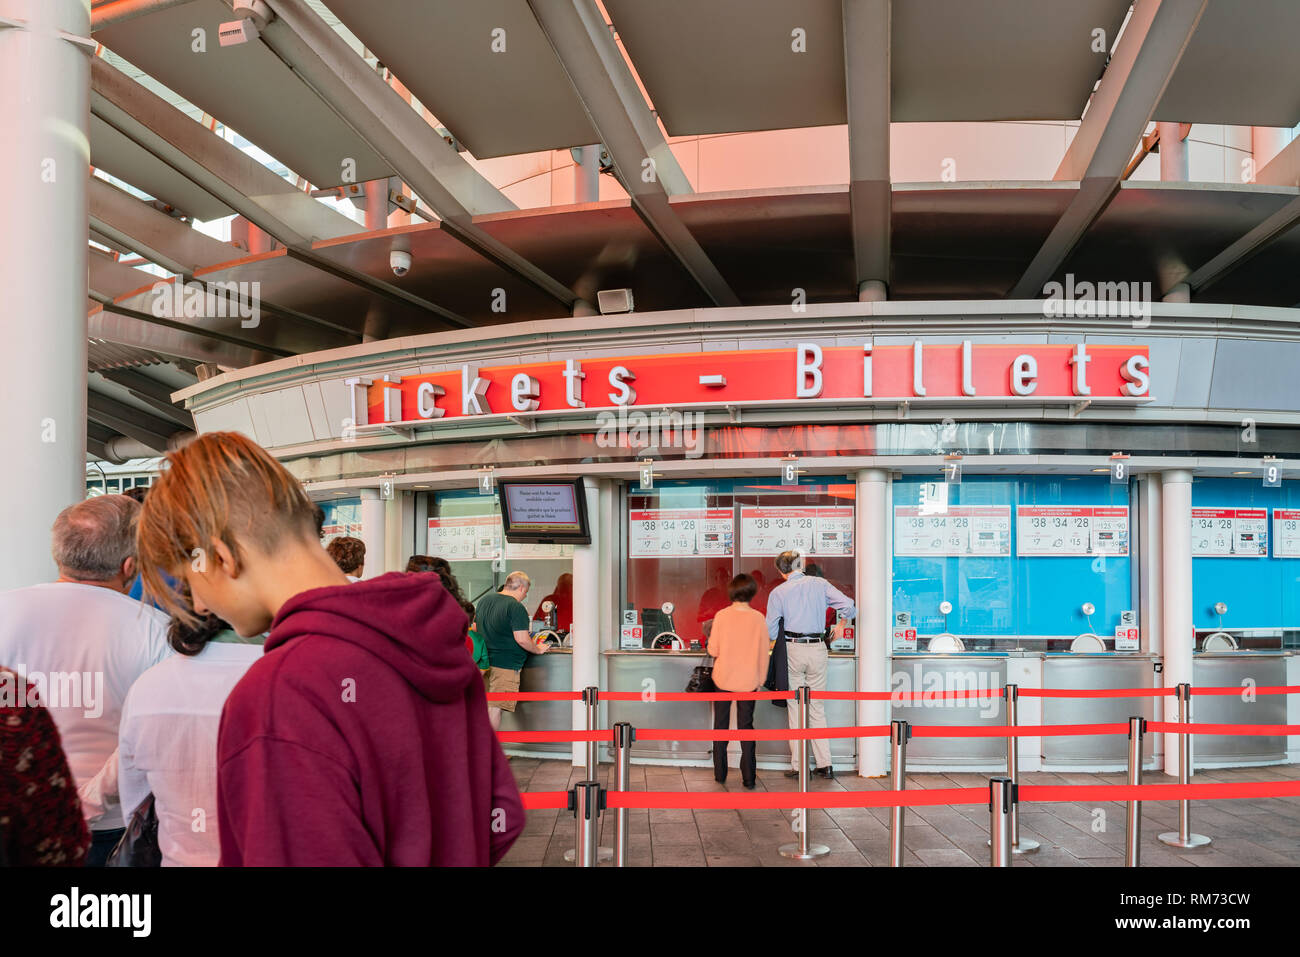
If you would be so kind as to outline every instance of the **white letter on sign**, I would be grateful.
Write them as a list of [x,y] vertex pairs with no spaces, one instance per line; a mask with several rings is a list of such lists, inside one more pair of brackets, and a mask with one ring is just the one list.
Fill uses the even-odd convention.
[[422,382],[417,389],[417,409],[419,416],[425,419],[441,417],[445,414],[445,410],[436,406],[436,398],[445,394],[445,388],[429,382]]
[[923,384],[923,343],[919,340],[915,340],[913,347],[913,392],[915,396],[922,397],[927,395]]
[[634,404],[636,400],[636,392],[627,384],[637,377],[622,365],[613,367],[610,371],[608,379],[610,385],[620,391],[609,393],[609,398],[612,403],[620,406]]
[[580,364],[571,359],[565,361],[564,376],[566,380],[566,401],[570,408],[585,408],[585,403],[581,396],[581,382],[585,377],[585,373],[581,372]]
[[1149,361],[1147,357],[1138,354],[1130,357],[1121,371],[1121,375],[1126,381],[1123,389],[1129,396],[1141,396],[1149,394]]
[[821,368],[823,358],[820,346],[810,343],[800,343],[797,347],[797,363],[796,396],[800,398],[820,397],[823,389],[823,378]]
[[477,368],[472,369],[469,365],[463,365],[462,370],[462,415],[491,413],[491,409],[486,397],[487,390],[491,383],[477,375]]
[[1032,355],[1023,354],[1016,357],[1012,364],[1011,375],[1011,386],[1013,394],[1017,396],[1029,396],[1036,390],[1037,366],[1036,360]]
[[1087,354],[1085,343],[1078,343],[1069,361],[1074,371],[1074,394],[1084,396],[1091,394],[1091,389],[1087,382],[1087,364],[1091,361],[1091,357]]
[[537,410],[540,404],[539,399],[539,383],[537,379],[521,372],[513,377],[511,389],[512,397],[512,405],[515,410],[527,412]]

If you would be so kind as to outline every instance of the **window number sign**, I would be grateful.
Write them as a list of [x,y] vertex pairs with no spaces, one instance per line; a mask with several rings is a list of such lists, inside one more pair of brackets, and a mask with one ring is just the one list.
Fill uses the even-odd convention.
[[798,459],[794,457],[790,457],[782,460],[781,479],[781,484],[787,486],[794,486],[799,484],[798,473],[799,475],[798,463]]
[[381,480],[380,491],[380,498],[385,501],[390,501],[394,499],[394,490],[395,484],[393,479],[385,477]]

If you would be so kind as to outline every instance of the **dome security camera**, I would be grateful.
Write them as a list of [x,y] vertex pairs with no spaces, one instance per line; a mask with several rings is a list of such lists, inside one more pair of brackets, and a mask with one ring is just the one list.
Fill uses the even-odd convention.
[[412,257],[410,251],[395,249],[390,252],[390,266],[394,274],[398,277],[402,277],[409,273],[412,265]]

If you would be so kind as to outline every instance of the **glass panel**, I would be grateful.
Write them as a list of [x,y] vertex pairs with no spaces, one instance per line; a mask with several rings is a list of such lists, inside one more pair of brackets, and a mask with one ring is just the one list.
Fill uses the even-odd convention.
[[794,486],[731,480],[667,482],[647,491],[629,487],[627,497],[626,611],[634,613],[643,630],[643,647],[651,647],[656,635],[673,631],[688,645],[704,642],[704,624],[730,603],[726,588],[731,578],[742,572],[748,573],[760,587],[752,606],[765,613],[768,595],[782,580],[773,563],[780,551],[798,548],[807,555],[810,573],[823,575],[852,598],[855,574],[853,537],[855,486],[843,480],[820,478]]

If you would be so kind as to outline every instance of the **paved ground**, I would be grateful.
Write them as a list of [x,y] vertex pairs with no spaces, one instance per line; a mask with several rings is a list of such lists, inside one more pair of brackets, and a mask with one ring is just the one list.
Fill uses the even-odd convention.
[[[887,866],[889,851],[888,808],[810,810],[811,840],[830,846],[831,854],[815,862],[793,862],[778,855],[776,848],[795,839],[785,812],[778,810],[630,810],[629,863],[638,866]],[[1142,866],[1300,866],[1300,797],[1254,801],[1192,802],[1192,828],[1213,838],[1211,846],[1195,850],[1172,849],[1158,842],[1157,834],[1178,828],[1176,802],[1143,804],[1141,859]],[[1021,811],[1021,833],[1042,843],[1039,852],[1015,859],[1016,866],[1122,866],[1125,835],[1125,806],[1121,803],[1094,804],[1034,804]],[[987,866],[988,811],[981,806],[908,808],[905,832],[907,866]],[[566,866],[562,853],[574,844],[574,821],[570,811],[529,811],[527,827],[502,863],[507,866]],[[743,791],[737,769],[732,769],[726,786],[714,782],[711,769],[633,765],[632,790],[671,791]],[[522,791],[562,791],[584,776],[566,762],[515,757],[511,763]],[[1300,779],[1300,764],[1261,768],[1198,772],[1197,783]],[[987,787],[988,775],[957,773],[908,775],[908,788]],[[1125,774],[1023,773],[1023,784],[1125,784]],[[886,788],[887,780],[865,779],[846,773],[830,781],[813,778],[812,790],[865,790]],[[779,771],[759,771],[758,790],[795,790]],[[606,812],[602,844],[613,843],[612,813]],[[1173,780],[1158,772],[1148,772],[1143,783],[1166,784]],[[1094,830],[1096,807],[1104,811],[1104,830]]]

